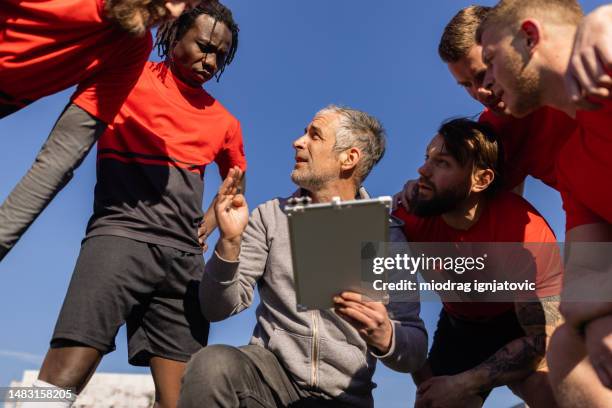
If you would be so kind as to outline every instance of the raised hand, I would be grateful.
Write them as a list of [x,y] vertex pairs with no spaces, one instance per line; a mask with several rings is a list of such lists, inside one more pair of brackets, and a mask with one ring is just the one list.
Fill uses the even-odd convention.
[[215,206],[215,214],[220,234],[219,242],[217,244],[217,251],[221,257],[230,260],[236,259],[239,253],[241,236],[248,222],[249,213],[247,204],[245,198],[241,192],[240,184],[242,176],[242,171],[237,167],[233,167],[229,172],[219,189]]
[[588,109],[594,109],[598,107],[597,98],[612,98],[612,5],[605,5],[595,10],[585,17],[579,26],[576,34],[571,58],[566,75],[566,87],[569,95],[579,108]]
[[415,193],[416,186],[417,182],[416,180],[408,180],[405,184],[402,191],[396,193],[393,197],[393,201],[392,205],[393,207],[393,211],[397,209],[399,205],[403,206],[406,210],[410,211],[410,202]]

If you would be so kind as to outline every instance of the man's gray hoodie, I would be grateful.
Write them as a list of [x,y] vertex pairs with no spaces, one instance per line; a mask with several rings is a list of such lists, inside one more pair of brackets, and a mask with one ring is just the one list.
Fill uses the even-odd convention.
[[[254,285],[258,284],[260,299],[256,312],[257,322],[250,343],[264,347],[273,352],[300,388],[313,391],[357,407],[373,407],[372,389],[376,386],[372,381],[377,358],[393,370],[409,373],[420,368],[425,361],[427,349],[427,335],[422,321],[419,316],[420,306],[418,302],[391,303],[387,307],[394,331],[391,347],[387,354],[379,355],[365,343],[354,328],[331,309],[301,312],[297,311],[287,217],[283,211],[288,198],[277,198],[262,204],[253,211],[242,237],[241,251],[238,262],[226,261],[214,254],[207,264],[200,289],[200,299],[204,315],[211,321],[219,321],[242,311],[252,305]],[[396,226],[390,229],[391,241],[406,241],[401,228]],[[367,198],[366,190],[360,189],[360,198]]]

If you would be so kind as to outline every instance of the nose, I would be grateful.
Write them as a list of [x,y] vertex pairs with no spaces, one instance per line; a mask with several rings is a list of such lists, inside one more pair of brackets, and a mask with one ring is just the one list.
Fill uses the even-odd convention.
[[495,83],[495,79],[492,73],[492,71],[490,67],[488,67],[481,87],[490,92],[492,92],[493,87]]
[[305,134],[295,140],[292,145],[296,150],[299,149],[304,149],[307,135]]
[[218,68],[217,58],[215,53],[214,52],[212,53],[205,53],[202,59],[203,67],[213,75],[217,72]]
[[420,175],[425,178],[429,178],[430,174],[430,170],[429,163],[428,161],[425,161],[421,167],[419,167],[418,171],[419,175]]
[[492,90],[492,84],[489,84],[488,87],[483,85],[484,86],[481,86],[476,89],[475,98],[476,99],[482,103],[485,104],[494,96],[494,94]]
[[166,9],[172,17],[176,19],[177,18],[182,14],[186,7],[186,3],[183,1],[170,0],[172,1],[168,1],[164,4]]

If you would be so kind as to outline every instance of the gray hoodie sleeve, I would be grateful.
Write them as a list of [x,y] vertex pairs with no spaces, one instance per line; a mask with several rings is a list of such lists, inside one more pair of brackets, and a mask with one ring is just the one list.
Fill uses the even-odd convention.
[[242,236],[241,251],[238,261],[229,261],[221,259],[215,252],[206,265],[199,292],[201,306],[204,316],[210,321],[220,321],[240,312],[252,305],[254,287],[264,272],[269,252],[266,228],[262,220],[260,208],[259,207],[252,212],[247,226]]
[[[378,358],[384,364],[395,371],[404,372],[413,372],[419,369],[425,363],[427,352],[427,333],[423,322],[419,315],[420,311],[418,292],[409,299],[401,299],[392,300],[387,307],[388,312],[393,325],[393,335],[390,350],[384,355],[380,355],[371,350],[372,354]],[[406,240],[403,233],[399,227],[391,227],[390,232],[390,240],[399,244],[393,245],[393,251],[388,255],[393,256],[400,251],[407,251],[407,246],[400,244]],[[395,279],[408,278],[408,273],[394,271]],[[412,278],[416,281],[416,277]]]

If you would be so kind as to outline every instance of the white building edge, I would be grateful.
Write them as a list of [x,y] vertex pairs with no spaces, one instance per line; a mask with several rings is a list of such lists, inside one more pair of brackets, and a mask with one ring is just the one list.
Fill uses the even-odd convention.
[[[94,374],[85,389],[77,398],[73,407],[78,408],[148,408],[153,406],[154,400],[154,383],[150,374],[130,374],[104,373],[100,372]],[[21,381],[12,381],[9,387],[30,387],[38,376],[38,371],[34,370],[25,370]],[[6,402],[4,408],[19,408],[21,403]]]

